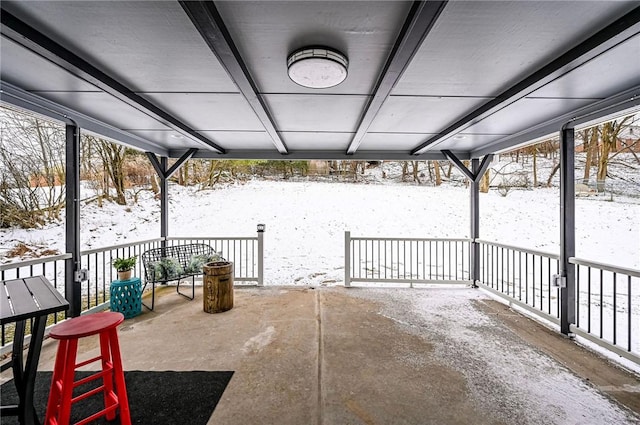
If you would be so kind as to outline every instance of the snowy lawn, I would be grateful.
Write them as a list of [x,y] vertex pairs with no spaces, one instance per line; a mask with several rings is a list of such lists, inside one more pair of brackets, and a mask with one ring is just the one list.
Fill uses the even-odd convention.
[[[268,181],[257,180],[213,190],[200,191],[175,185],[170,186],[169,236],[250,236],[255,234],[257,223],[265,223],[265,284],[304,284],[315,285],[341,283],[344,278],[344,232],[350,229],[352,236],[461,238],[469,236],[469,190],[463,187],[446,187],[337,183]],[[505,198],[493,190],[480,196],[481,213],[480,234],[482,239],[558,254],[559,232],[559,193],[557,189],[511,190]],[[576,201],[577,257],[629,268],[640,268],[640,204],[618,198],[613,202],[579,197]],[[140,193],[137,205],[123,206],[107,203],[101,209],[93,202],[82,206],[81,239],[82,249],[96,248],[159,237],[159,203],[148,190]],[[64,223],[33,230],[3,229],[0,233],[0,244],[3,253],[20,241],[64,252]]]

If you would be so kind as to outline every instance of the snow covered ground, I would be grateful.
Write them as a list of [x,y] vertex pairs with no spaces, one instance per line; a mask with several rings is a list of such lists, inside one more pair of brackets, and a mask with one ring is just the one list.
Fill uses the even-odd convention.
[[[350,229],[352,236],[417,237],[457,238],[469,236],[469,191],[463,187],[428,186],[272,181],[253,180],[246,183],[205,191],[174,185],[170,187],[169,236],[254,236],[258,222],[266,224],[265,243],[265,284],[330,284],[343,281],[344,232]],[[559,194],[557,188],[529,190],[511,190],[505,198],[494,190],[481,195],[480,206],[481,211],[480,234],[482,239],[558,254],[559,232]],[[640,268],[640,205],[636,200],[617,197],[613,203],[586,197],[576,199],[576,257],[631,268]],[[127,206],[105,203],[102,208],[93,203],[83,204],[81,212],[81,249],[89,249],[159,237],[159,202],[149,190],[139,193],[138,203]],[[49,225],[41,229],[1,229],[0,234],[0,256],[20,242],[64,252],[64,223]]]

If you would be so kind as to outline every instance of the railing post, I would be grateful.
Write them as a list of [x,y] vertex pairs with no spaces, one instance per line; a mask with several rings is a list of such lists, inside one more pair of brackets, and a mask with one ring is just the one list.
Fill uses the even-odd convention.
[[79,317],[82,308],[81,283],[78,273],[80,269],[80,203],[80,128],[75,125],[66,125],[66,160],[65,181],[66,189],[65,210],[66,220],[65,227],[66,231],[65,238],[66,252],[71,254],[71,258],[65,261],[65,297],[69,303],[68,317]]
[[560,323],[561,333],[569,335],[570,325],[575,323],[575,298],[576,294],[575,281],[575,268],[568,259],[575,256],[575,182],[574,175],[575,159],[574,128],[563,128],[560,135],[560,257],[560,276],[565,277],[566,284],[560,288]]
[[258,286],[264,286],[264,233],[266,226],[263,224],[257,224],[258,250]]
[[350,274],[351,252],[351,244],[350,231],[345,231],[345,279],[344,283],[345,287],[351,287]]

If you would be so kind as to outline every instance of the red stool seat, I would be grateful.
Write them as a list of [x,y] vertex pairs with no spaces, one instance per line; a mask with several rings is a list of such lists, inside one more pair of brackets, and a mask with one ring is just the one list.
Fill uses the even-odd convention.
[[55,339],[65,339],[80,338],[94,335],[115,327],[124,321],[124,316],[120,313],[104,312],[106,313],[90,314],[67,320],[55,326],[50,332],[49,336]]
[[[78,425],[86,424],[104,415],[107,420],[114,420],[118,407],[120,412],[120,421],[122,425],[131,425],[127,394],[117,332],[117,326],[124,321],[124,317],[121,313],[111,312],[106,312],[87,315],[67,320],[53,328],[50,333],[51,337],[60,341],[58,348],[46,412],[45,425],[67,425],[70,420],[72,404],[102,392],[104,400],[104,409],[76,423]],[[100,355],[76,364],[78,339],[99,334],[100,342]],[[101,360],[101,370],[85,378],[75,381],[75,369]],[[102,377],[102,385],[77,396],[73,398],[73,390],[77,387]]]

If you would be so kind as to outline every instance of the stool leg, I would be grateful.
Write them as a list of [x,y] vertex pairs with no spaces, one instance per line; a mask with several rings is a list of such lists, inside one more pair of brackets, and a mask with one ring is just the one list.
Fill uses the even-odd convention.
[[68,342],[65,340],[60,340],[59,343],[54,367],[49,395],[46,410],[45,421],[45,425],[51,425],[57,423],[61,399],[61,392],[60,388],[64,375],[64,369],[68,348]]
[[130,413],[125,380],[117,332],[117,328],[114,328],[109,331],[109,337],[114,370],[114,376],[118,399],[120,410],[120,419],[121,425],[131,425]]
[[77,352],[78,340],[76,339],[70,339],[68,343],[64,368],[62,386],[62,392],[60,402],[58,421],[59,424],[69,424],[71,412],[71,403],[73,392],[73,386],[75,375],[75,369]]
[[[103,384],[104,388],[103,395],[105,409],[117,403],[117,399],[115,399],[113,389],[113,378],[114,374],[113,369],[113,364],[111,358],[111,352],[108,332],[102,332],[100,335],[100,345],[102,370],[112,369],[110,373],[103,376]],[[106,415],[106,419],[110,421],[114,420],[116,416],[115,410],[110,412]]]

